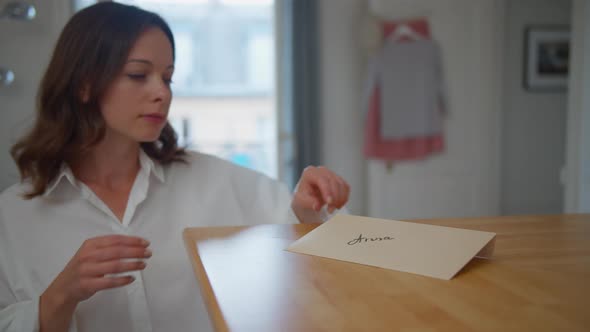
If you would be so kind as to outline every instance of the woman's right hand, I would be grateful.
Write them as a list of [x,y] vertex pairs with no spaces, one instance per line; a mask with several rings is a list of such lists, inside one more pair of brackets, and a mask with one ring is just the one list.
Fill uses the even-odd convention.
[[39,315],[41,331],[67,331],[72,315],[78,303],[89,298],[99,291],[128,285],[135,279],[131,276],[112,276],[116,274],[145,269],[146,264],[143,260],[151,256],[151,252],[148,248],[149,242],[142,238],[122,235],[107,235],[86,240],[82,245],[63,270],[53,281],[41,296],[40,301],[40,311]]

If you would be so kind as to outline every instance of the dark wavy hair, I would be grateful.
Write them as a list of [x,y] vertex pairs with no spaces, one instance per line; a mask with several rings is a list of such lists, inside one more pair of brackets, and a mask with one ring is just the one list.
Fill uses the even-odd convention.
[[[149,28],[160,28],[168,38],[172,46],[173,58],[175,54],[174,39],[168,24],[157,14],[135,7],[111,2],[103,2],[86,8],[75,14],[68,22],[61,33],[48,66],[39,87],[37,98],[37,114],[32,130],[12,147],[11,154],[20,170],[21,180],[30,179],[32,183],[32,190],[23,196],[29,199],[44,193],[48,185],[57,176],[63,162],[71,162],[86,152],[104,138],[106,128],[99,106],[99,102],[112,82],[122,70],[131,49],[141,34]],[[184,160],[185,151],[177,146],[177,136],[170,124],[167,122],[159,138],[154,142],[142,142],[141,147],[152,158],[163,164]],[[82,101],[82,89],[87,100]]]

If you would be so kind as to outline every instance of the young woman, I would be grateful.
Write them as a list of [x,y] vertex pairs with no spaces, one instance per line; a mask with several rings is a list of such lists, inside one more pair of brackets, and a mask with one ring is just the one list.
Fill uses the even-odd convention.
[[0,194],[0,331],[209,331],[211,326],[181,241],[181,231],[188,226],[244,225],[262,223],[315,222],[320,220],[318,211],[325,205],[330,210],[342,207],[348,200],[349,185],[341,178],[324,167],[309,167],[303,173],[293,198],[283,185],[262,175],[207,155],[185,151],[177,147],[175,133],[166,120],[171,99],[170,84],[174,69],[174,39],[168,26],[158,15],[130,6],[106,2],[85,9],[74,15],[64,28],[40,87],[36,122],[31,132],[13,147],[12,154],[21,172],[22,181]]

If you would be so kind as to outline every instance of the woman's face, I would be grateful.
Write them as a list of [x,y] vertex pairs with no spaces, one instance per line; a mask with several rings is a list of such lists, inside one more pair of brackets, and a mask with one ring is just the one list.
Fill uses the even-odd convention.
[[100,103],[101,112],[107,127],[106,134],[109,139],[117,137],[138,142],[151,142],[157,140],[166,123],[172,95],[170,87],[171,79],[174,70],[172,46],[165,34],[159,28],[150,28],[140,35],[130,52],[127,60],[121,72],[110,85]]

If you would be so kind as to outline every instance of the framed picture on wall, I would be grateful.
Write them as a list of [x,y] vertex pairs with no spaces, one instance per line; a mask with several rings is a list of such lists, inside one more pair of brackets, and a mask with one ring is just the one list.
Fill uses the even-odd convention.
[[525,31],[525,52],[524,75],[524,88],[531,91],[562,91],[566,89],[567,85],[569,69],[570,47],[570,31],[568,26],[528,26]]

